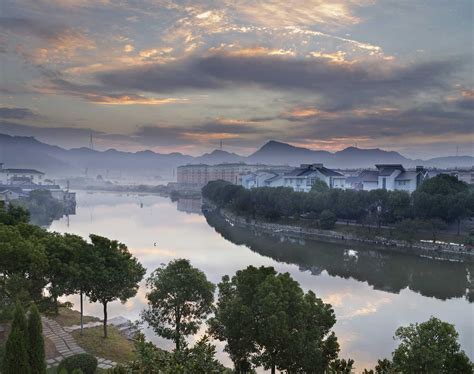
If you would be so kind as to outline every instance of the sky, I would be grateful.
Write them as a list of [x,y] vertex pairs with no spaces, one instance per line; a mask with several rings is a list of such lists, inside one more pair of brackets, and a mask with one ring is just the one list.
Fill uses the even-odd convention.
[[91,133],[95,149],[113,148],[133,151],[149,149],[159,152],[179,152],[196,155],[223,146],[224,150],[247,155],[271,139],[309,148],[336,151],[351,146],[396,150],[407,156],[425,158],[448,155],[474,155],[474,2],[470,0],[194,0],[2,0],[0,7],[0,133],[31,136],[67,147],[89,146]]

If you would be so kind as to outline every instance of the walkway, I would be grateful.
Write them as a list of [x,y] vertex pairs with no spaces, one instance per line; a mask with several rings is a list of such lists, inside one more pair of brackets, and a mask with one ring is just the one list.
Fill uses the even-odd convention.
[[[85,353],[87,352],[78,345],[72,335],[68,332],[60,325],[55,321],[42,316],[43,333],[45,337],[52,341],[56,349],[60,355],[56,357],[47,360],[47,366],[48,368],[59,365],[59,363],[65,358],[76,354]],[[117,364],[112,361],[97,357],[98,363],[98,367],[102,369],[107,369],[115,367]]]

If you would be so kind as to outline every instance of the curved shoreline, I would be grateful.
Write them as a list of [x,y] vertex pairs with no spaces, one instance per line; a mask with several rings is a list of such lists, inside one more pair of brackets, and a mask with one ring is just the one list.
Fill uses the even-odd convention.
[[474,253],[469,249],[456,245],[452,245],[448,243],[441,244],[424,242],[418,242],[411,245],[405,241],[383,238],[375,239],[368,239],[362,238],[353,234],[342,234],[336,231],[306,228],[299,226],[278,224],[255,220],[236,215],[228,211],[221,208],[217,208],[211,204],[207,203],[203,206],[203,210],[213,211],[219,214],[231,224],[246,228],[251,228],[269,234],[281,234],[292,238],[324,241],[338,243],[349,243],[353,245],[360,246],[364,245],[380,250],[397,252],[414,255],[420,257],[426,257],[439,260],[466,262],[474,262]]

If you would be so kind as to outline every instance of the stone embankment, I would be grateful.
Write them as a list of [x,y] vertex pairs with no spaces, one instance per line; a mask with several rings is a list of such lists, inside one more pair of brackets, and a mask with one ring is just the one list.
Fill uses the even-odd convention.
[[249,220],[244,217],[238,216],[226,210],[208,206],[208,209],[213,210],[227,220],[230,224],[250,228],[273,235],[282,235],[293,238],[334,242],[345,242],[354,245],[368,245],[376,249],[393,251],[410,254],[422,257],[426,257],[443,260],[469,262],[474,262],[474,252],[469,247],[457,244],[425,241],[416,242],[410,245],[408,242],[380,237],[373,239],[362,238],[354,234],[341,234],[340,232],[310,228],[305,228],[298,226],[278,224],[254,220]]

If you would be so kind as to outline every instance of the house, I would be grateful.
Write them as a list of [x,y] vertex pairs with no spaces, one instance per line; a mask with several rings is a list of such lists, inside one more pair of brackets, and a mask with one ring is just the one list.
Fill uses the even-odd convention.
[[358,181],[352,181],[351,188],[369,191],[376,189],[383,189],[391,191],[400,190],[411,192],[415,191],[420,184],[426,179],[429,178],[428,174],[422,166],[417,166],[415,170],[411,171],[407,170],[400,164],[376,164],[376,170],[365,170],[360,173],[358,177]]
[[281,176],[274,172],[268,171],[256,171],[258,172],[249,173],[241,176],[241,185],[247,189],[259,187],[272,186],[272,182],[274,182],[279,176],[281,180]]
[[316,180],[322,180],[327,184],[329,188],[338,188],[345,189],[345,181],[346,177],[342,174],[333,170],[324,167],[323,164],[301,164],[301,166],[283,175],[283,186],[293,188],[294,191],[309,192]]
[[22,192],[21,188],[7,188],[1,187],[0,190],[0,201],[6,202],[7,203],[13,200],[17,200],[18,199],[22,196]]
[[26,169],[4,168],[2,163],[0,163],[0,184],[15,184],[27,182],[39,185],[43,184],[44,173],[33,169]]

